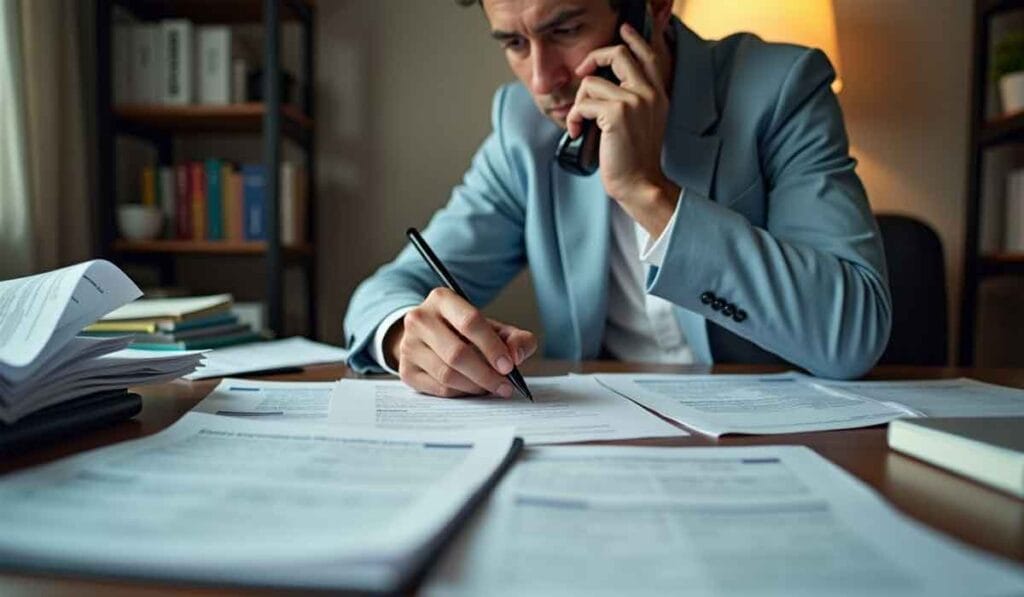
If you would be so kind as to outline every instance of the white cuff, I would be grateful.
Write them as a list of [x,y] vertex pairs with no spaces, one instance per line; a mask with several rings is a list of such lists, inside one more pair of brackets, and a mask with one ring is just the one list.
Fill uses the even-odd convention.
[[672,216],[659,237],[653,241],[648,234],[641,226],[637,225],[638,234],[643,235],[639,237],[643,242],[639,243],[644,247],[640,254],[640,258],[641,262],[647,265],[660,268],[664,260],[667,250],[667,246],[679,212],[679,207],[686,189],[682,189],[677,200],[677,204]]
[[375,332],[373,340],[368,349],[371,357],[386,371],[396,376],[400,373],[389,366],[385,357],[383,344],[387,334],[393,325],[405,316],[410,311],[415,308],[413,305],[395,310],[382,320]]

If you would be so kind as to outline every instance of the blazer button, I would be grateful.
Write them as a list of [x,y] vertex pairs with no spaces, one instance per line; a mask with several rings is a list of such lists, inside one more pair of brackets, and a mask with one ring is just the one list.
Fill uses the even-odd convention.
[[711,308],[716,311],[722,310],[727,304],[725,300],[719,297],[715,298],[711,305]]
[[712,303],[717,297],[710,291],[706,291],[700,295],[700,299],[703,304],[708,305]]
[[747,313],[741,309],[737,309],[735,313],[732,316],[735,321],[739,323],[744,321],[747,317]]
[[722,314],[726,317],[731,317],[736,313],[736,307],[733,303],[729,303],[724,306],[722,310]]

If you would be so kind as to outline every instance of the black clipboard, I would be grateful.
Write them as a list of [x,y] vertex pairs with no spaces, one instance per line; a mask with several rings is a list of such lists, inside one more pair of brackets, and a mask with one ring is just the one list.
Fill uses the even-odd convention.
[[123,389],[92,394],[53,405],[31,414],[12,424],[0,423],[0,454],[8,455],[55,441],[68,436],[101,427],[133,417],[141,411],[142,405],[141,396]]

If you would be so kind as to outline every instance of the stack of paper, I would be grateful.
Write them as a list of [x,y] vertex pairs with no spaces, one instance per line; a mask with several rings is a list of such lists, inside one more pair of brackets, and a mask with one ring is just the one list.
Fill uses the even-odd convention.
[[135,352],[121,352],[130,341],[123,338],[84,338],[76,336],[81,330],[107,313],[141,295],[141,291],[122,271],[108,261],[96,260],[29,277],[0,282],[0,422],[11,423],[33,412],[54,404],[97,392],[172,379],[194,370],[202,356],[194,352],[177,355],[169,359],[149,359]]
[[440,435],[364,430],[315,429],[288,423],[262,423],[192,412],[158,435],[86,453],[0,480],[0,562],[22,568],[279,587],[406,591],[514,458],[521,445],[508,428]]

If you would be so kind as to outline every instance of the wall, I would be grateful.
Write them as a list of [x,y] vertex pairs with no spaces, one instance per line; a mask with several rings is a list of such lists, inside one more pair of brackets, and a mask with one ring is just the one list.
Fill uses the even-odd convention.
[[[496,85],[511,78],[478,8],[458,8],[452,0],[426,2],[354,0],[318,4],[318,65],[320,196],[322,338],[340,339],[340,320],[353,287],[401,246],[405,227],[424,224],[462,175],[475,148],[488,132],[490,97]],[[934,226],[945,244],[952,305],[956,305],[961,266],[968,121],[972,3],[961,0],[835,0],[846,87],[840,97],[860,171],[875,210],[914,214]],[[521,279],[488,311],[496,316],[537,328],[533,296],[525,279]]]

